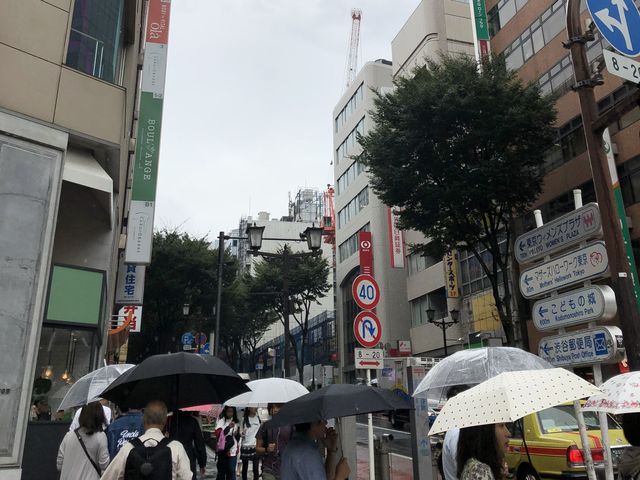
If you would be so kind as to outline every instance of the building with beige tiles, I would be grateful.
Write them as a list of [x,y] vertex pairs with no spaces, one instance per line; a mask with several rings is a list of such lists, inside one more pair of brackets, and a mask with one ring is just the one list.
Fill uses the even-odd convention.
[[73,381],[96,367],[104,356],[113,305],[118,252],[124,245],[128,175],[134,142],[134,112],[141,60],[142,0],[6,0],[0,8],[0,214],[0,409],[0,479],[34,478],[34,467],[39,468],[39,478],[46,478],[55,463],[43,465],[39,456],[61,438],[61,426],[39,420],[55,419],[57,406]]

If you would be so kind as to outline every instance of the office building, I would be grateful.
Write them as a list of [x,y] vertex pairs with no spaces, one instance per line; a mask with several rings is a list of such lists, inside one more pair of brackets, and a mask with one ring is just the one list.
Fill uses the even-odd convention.
[[354,279],[361,273],[359,257],[359,232],[370,232],[372,241],[373,275],[380,288],[380,301],[375,311],[382,322],[382,335],[380,346],[385,348],[390,355],[397,350],[399,341],[409,341],[410,313],[406,295],[405,264],[402,235],[395,227],[393,211],[381,202],[369,187],[369,179],[365,168],[353,157],[361,151],[356,136],[365,133],[374,126],[368,113],[373,107],[374,94],[371,89],[384,93],[392,88],[392,65],[388,60],[377,60],[365,64],[334,108],[334,161],[336,228],[336,314],[338,329],[338,347],[340,363],[345,381],[352,382],[357,377],[354,367],[354,348],[358,347],[353,330],[354,319],[359,310],[353,298],[351,290]]
[[104,357],[113,302],[119,248],[123,248],[125,198],[138,82],[143,0],[68,0],[36,1],[11,0],[3,3],[0,19],[0,241],[0,349],[2,353],[0,371],[0,479],[49,478],[56,465],[42,465],[42,452],[57,449],[63,432],[54,424],[28,421],[55,418],[57,407],[72,382],[99,365]]

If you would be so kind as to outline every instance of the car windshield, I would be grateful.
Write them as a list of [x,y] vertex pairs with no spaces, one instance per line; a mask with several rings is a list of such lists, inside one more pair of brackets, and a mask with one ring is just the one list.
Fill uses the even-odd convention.
[[[573,406],[569,405],[563,405],[550,408],[542,411],[537,414],[541,426],[544,433],[552,433],[578,431],[578,425]],[[588,430],[599,430],[599,421],[596,412],[584,412],[585,423]],[[609,429],[620,429],[620,426],[612,417],[608,416]]]

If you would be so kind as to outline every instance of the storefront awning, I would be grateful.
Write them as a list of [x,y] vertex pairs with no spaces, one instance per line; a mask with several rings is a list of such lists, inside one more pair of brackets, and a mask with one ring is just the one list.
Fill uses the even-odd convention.
[[63,180],[88,187],[96,191],[96,195],[101,205],[108,214],[110,225],[113,225],[113,181],[93,156],[90,152],[69,148],[66,152],[64,160],[63,176]]

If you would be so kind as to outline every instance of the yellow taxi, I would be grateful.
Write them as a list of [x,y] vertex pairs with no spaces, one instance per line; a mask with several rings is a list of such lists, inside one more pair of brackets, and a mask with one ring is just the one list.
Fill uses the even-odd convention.
[[[527,416],[511,425],[512,436],[506,458],[510,471],[517,480],[532,480],[566,478],[579,479],[586,478],[586,473],[577,422],[572,404],[566,404],[547,409]],[[597,414],[592,412],[584,412],[592,456],[596,465],[602,465],[604,461],[601,433]],[[614,468],[624,449],[629,447],[621,427],[613,418],[609,416],[609,438],[613,458]]]

